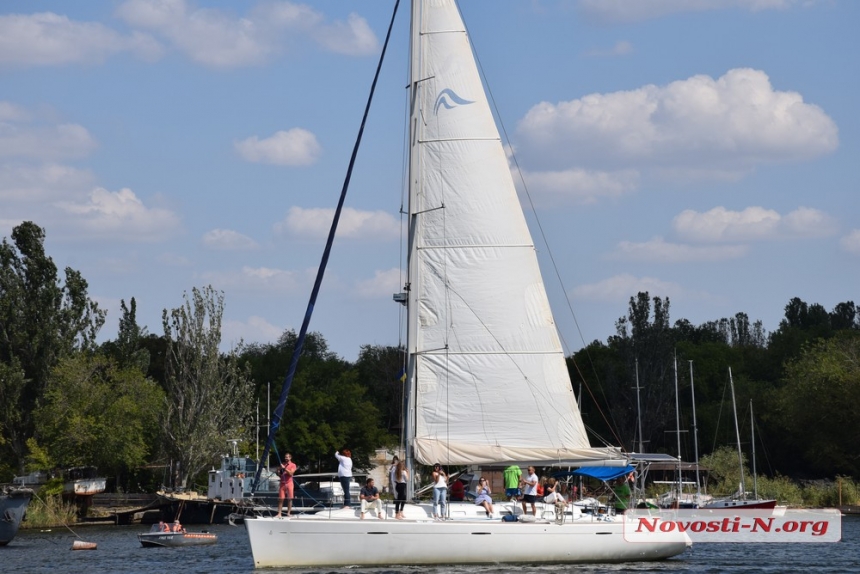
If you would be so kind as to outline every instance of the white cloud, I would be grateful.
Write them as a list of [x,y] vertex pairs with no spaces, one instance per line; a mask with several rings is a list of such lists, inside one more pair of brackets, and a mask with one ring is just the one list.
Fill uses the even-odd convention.
[[637,0],[632,2],[628,0],[578,0],[578,11],[587,19],[605,24],[622,24],[658,18],[678,13],[714,11],[734,8],[755,12],[768,9],[784,9],[804,3],[804,0]]
[[840,239],[840,244],[843,249],[848,252],[856,255],[860,255],[860,229],[853,229],[853,230]]
[[354,292],[358,297],[368,299],[391,299],[394,293],[402,291],[403,281],[402,269],[396,268],[390,269],[381,271],[376,271],[373,278],[357,282]]
[[38,66],[72,64],[87,64],[103,62],[108,56],[121,52],[131,52],[146,60],[153,60],[159,56],[162,50],[157,41],[147,35],[139,33],[124,36],[99,23],[89,22],[75,22],[64,16],[48,12],[27,15],[17,14],[0,16],[0,66]]
[[717,170],[736,177],[764,163],[810,159],[834,151],[838,145],[838,131],[834,122],[817,106],[805,102],[799,93],[774,90],[765,72],[749,69],[732,69],[716,80],[702,75],[660,86],[650,85],[631,91],[597,94],[555,104],[544,102],[533,107],[518,124],[518,155],[532,169],[551,170],[576,166],[610,170],[640,168],[657,173],[661,170],[712,173]]
[[[579,204],[591,204],[602,198],[616,198],[633,191],[638,187],[639,179],[638,173],[634,170],[624,170],[615,172],[597,171],[576,168],[560,171],[552,171],[522,172],[531,194],[537,197],[546,196],[552,205],[558,205],[558,199],[566,199]],[[515,181],[519,182],[519,178],[515,176]]]
[[210,272],[202,274],[202,278],[220,290],[232,290],[244,292],[266,292],[286,294],[299,292],[299,288],[303,287],[307,274],[300,274],[295,272],[273,268],[244,266],[241,270],[224,272]]
[[36,166],[5,164],[0,164],[0,200],[11,202],[31,203],[35,204],[67,197],[70,192],[78,192],[91,189],[96,177],[88,170],[84,170],[64,165],[50,163]]
[[10,102],[4,101],[0,101],[0,122],[12,121],[16,121],[20,122],[30,120],[31,114],[26,109]]
[[803,207],[782,216],[776,211],[756,206],[748,207],[742,211],[732,211],[720,206],[703,213],[692,210],[685,210],[673,219],[673,226],[678,235],[688,240],[707,242],[731,242],[773,239],[791,237],[817,237],[831,235],[835,232],[835,220],[819,210]]
[[[398,237],[400,223],[390,214],[383,211],[363,211],[347,207],[342,210],[337,232],[337,238],[361,238],[386,239]],[[295,206],[289,210],[285,219],[275,225],[275,232],[311,238],[324,238],[328,235],[335,210],[331,208],[313,208],[307,209]]]
[[222,324],[222,347],[226,345],[228,349],[237,347],[240,342],[249,343],[269,343],[277,341],[284,330],[270,323],[264,318],[257,316],[250,316],[247,320],[243,321],[233,320],[225,320]]
[[80,125],[67,123],[50,126],[33,125],[29,124],[22,125],[10,122],[2,122],[0,126],[0,158],[19,158],[45,160],[77,158],[85,157],[97,146],[96,142],[86,129]]
[[253,9],[246,16],[236,16],[224,10],[209,8],[199,8],[184,0],[129,0],[118,7],[117,15],[129,25],[149,30],[162,37],[194,61],[210,67],[225,68],[262,64],[282,50],[284,42],[296,34],[309,36],[325,49],[352,55],[363,55],[375,51],[378,42],[364,19],[351,15],[347,23],[326,23],[322,15],[308,6],[285,2],[267,2]]
[[804,207],[801,207],[783,216],[781,230],[785,235],[792,236],[815,237],[830,236],[836,232],[837,223],[833,218],[821,211],[816,209]]
[[661,237],[656,237],[646,242],[638,243],[624,241],[619,243],[616,250],[611,256],[615,259],[652,262],[669,263],[712,261],[719,261],[739,258],[746,254],[748,248],[743,245],[713,246],[696,246],[667,242]]
[[255,249],[259,246],[254,240],[247,236],[233,230],[223,229],[214,229],[205,233],[202,238],[203,244],[207,247],[215,250],[234,251],[242,251]]
[[236,18],[217,9],[194,9],[182,0],[131,0],[119,6],[116,14],[131,26],[144,28],[162,36],[194,61],[211,67],[232,67],[251,64],[260,64],[272,53],[273,47],[261,32],[258,24],[246,18]]
[[674,297],[682,293],[683,289],[676,283],[667,282],[651,277],[638,277],[628,274],[617,275],[596,283],[578,286],[571,291],[571,295],[577,299],[592,301],[615,303],[620,300],[627,300],[631,293],[636,293],[642,291],[647,291],[653,296],[668,297]]
[[364,18],[353,13],[348,16],[348,22],[337,22],[317,28],[313,35],[322,46],[335,53],[351,55],[368,55],[376,53],[378,46],[378,42],[373,32]]
[[55,205],[70,216],[66,225],[75,228],[88,237],[109,238],[113,240],[133,242],[150,242],[163,241],[179,229],[179,218],[172,212],[163,208],[148,208],[129,188],[124,188],[117,192],[111,192],[103,188],[96,188],[89,195],[89,201],[82,203],[69,201],[59,202]]
[[234,142],[234,149],[248,162],[296,166],[309,165],[315,163],[320,156],[321,148],[314,134],[302,128],[294,128],[287,131],[279,131],[270,137],[261,140],[256,135],[241,141]]

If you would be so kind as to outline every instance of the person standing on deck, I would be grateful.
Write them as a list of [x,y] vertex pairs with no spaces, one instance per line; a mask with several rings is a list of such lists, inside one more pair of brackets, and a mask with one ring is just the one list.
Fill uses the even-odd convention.
[[434,486],[433,491],[433,518],[437,520],[445,520],[447,500],[446,502],[448,485],[447,484],[448,476],[442,468],[441,464],[435,463],[432,478]]
[[403,514],[407,492],[407,482],[409,475],[404,463],[401,460],[397,465],[395,472],[395,519],[404,519]]
[[396,477],[397,466],[399,461],[399,458],[396,454],[393,458],[391,466],[389,468],[389,491],[394,497],[397,482]]
[[285,498],[287,499],[288,508],[287,513],[287,517],[291,516],[292,507],[294,495],[294,486],[293,477],[297,468],[291,457],[291,453],[285,453],[284,458],[284,462],[279,466],[278,473],[280,474],[278,515],[275,517],[281,517]]
[[512,465],[503,470],[503,477],[505,489],[505,496],[510,500],[515,500],[519,498],[521,494],[520,487],[521,477],[522,473],[520,467],[516,465]]
[[338,470],[338,478],[343,491],[343,508],[350,508],[351,500],[350,486],[352,479],[352,468],[351,451],[345,448],[342,455],[338,450],[335,455],[339,463]]
[[531,466],[528,469],[528,474],[523,481],[524,485],[522,503],[523,513],[526,514],[527,512],[526,508],[527,504],[531,504],[532,514],[536,516],[536,511],[537,489],[539,479],[535,471],[535,467]]

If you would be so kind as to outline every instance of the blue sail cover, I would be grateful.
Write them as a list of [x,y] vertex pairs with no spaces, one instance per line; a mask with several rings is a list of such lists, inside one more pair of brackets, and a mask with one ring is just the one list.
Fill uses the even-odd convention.
[[571,475],[591,477],[604,481],[608,481],[620,477],[628,475],[635,470],[634,466],[629,465],[624,467],[582,467],[568,473],[563,473],[566,475]]

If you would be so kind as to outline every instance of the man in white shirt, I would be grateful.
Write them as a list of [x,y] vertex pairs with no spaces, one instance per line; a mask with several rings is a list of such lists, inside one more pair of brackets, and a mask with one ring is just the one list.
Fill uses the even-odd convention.
[[524,485],[522,502],[523,514],[527,513],[526,503],[531,503],[532,513],[536,517],[536,508],[538,477],[535,472],[535,467],[529,466],[527,475],[523,480]]

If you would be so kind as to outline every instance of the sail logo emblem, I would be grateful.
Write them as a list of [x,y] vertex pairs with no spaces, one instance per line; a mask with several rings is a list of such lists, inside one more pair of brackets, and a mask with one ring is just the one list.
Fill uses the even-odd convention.
[[452,90],[448,88],[444,88],[438,95],[434,107],[434,114],[438,114],[438,111],[441,105],[447,109],[451,109],[458,106],[474,103],[474,100],[467,100],[458,95]]

